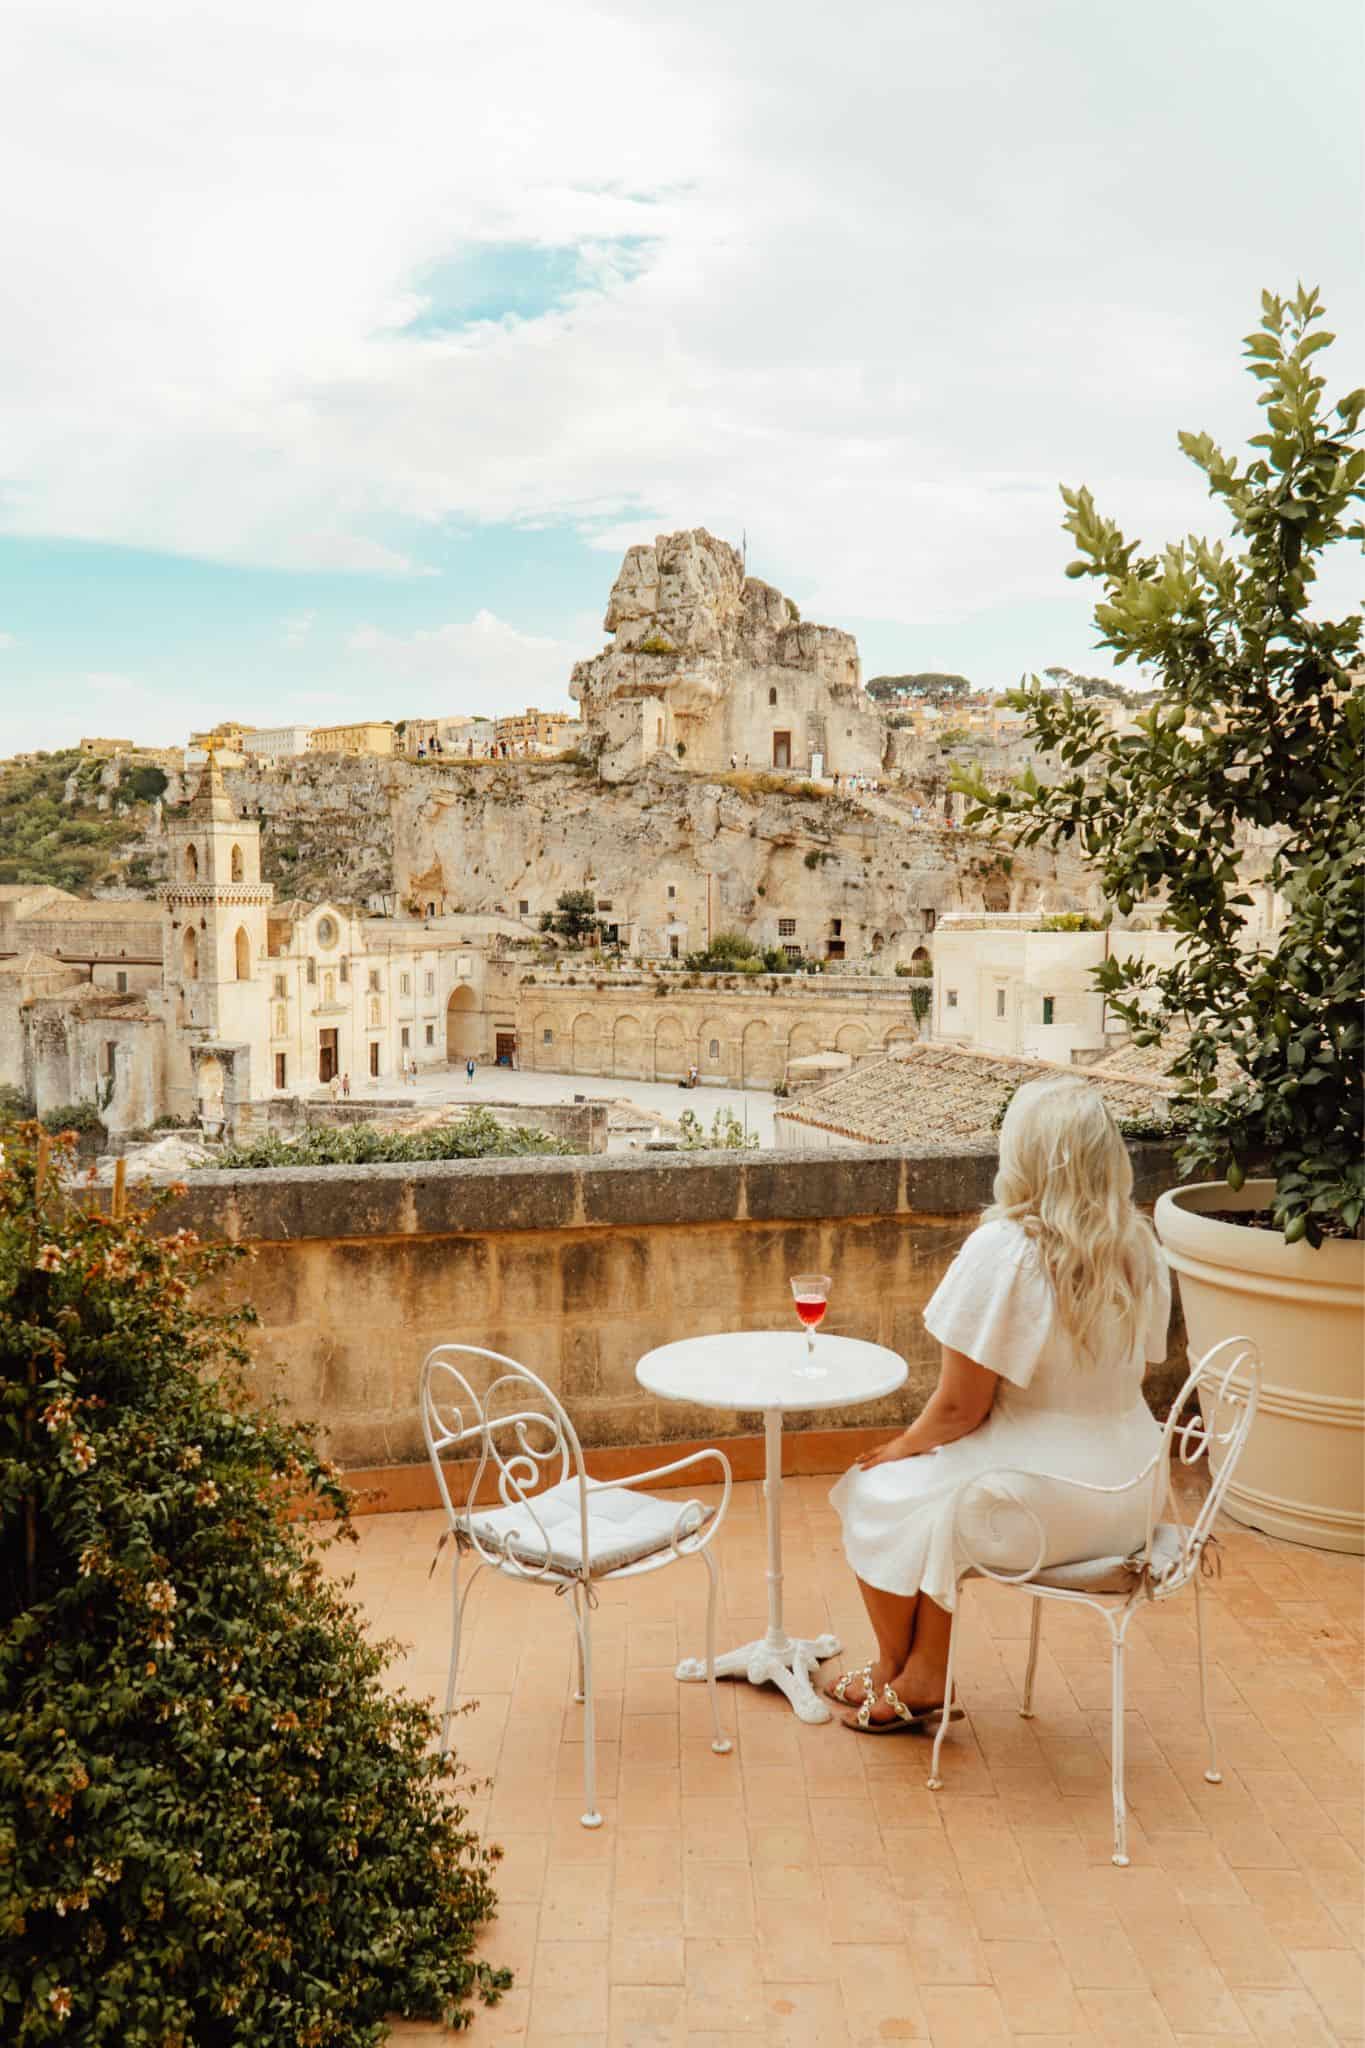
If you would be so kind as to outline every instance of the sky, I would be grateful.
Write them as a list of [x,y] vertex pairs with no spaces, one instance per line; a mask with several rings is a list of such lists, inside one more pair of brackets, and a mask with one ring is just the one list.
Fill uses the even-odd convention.
[[1104,509],[1150,545],[1218,524],[1175,438],[1202,428],[1235,447],[1260,425],[1239,351],[1266,288],[1320,287],[1340,342],[1324,360],[1335,388],[1359,382],[1365,361],[1359,110],[1365,103],[1359,0],[1148,0],[1139,8],[1075,0],[648,0],[232,0],[9,0],[0,81],[0,755],[97,733],[170,744],[227,715],[264,724],[565,705],[571,663],[601,650],[606,597],[625,546],[688,525],[746,544],[749,569],[859,640],[865,674],[948,668],[997,689],[1051,663],[1107,674],[1090,620],[1093,586],[1065,581],[1058,482],[1089,483]]

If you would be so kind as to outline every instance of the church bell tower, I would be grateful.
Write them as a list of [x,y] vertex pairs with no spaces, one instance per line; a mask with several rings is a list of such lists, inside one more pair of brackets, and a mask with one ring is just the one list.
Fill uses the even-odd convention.
[[163,913],[163,981],[180,1032],[190,1041],[259,1048],[262,1060],[268,1040],[267,916],[275,890],[260,879],[259,824],[238,817],[211,746],[187,815],[168,824],[169,880],[158,891]]

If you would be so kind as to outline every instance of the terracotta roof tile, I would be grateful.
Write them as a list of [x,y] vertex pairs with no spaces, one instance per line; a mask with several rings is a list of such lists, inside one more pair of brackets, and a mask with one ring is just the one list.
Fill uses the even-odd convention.
[[1019,1084],[1032,1079],[1065,1073],[1097,1085],[1117,1116],[1159,1117],[1169,1103],[1169,1088],[1143,1080],[1100,1075],[1097,1069],[1076,1068],[953,1045],[920,1042],[899,1056],[871,1062],[821,1087],[804,1093],[780,1113],[784,1119],[867,1144],[939,1143],[989,1136],[1000,1108]]

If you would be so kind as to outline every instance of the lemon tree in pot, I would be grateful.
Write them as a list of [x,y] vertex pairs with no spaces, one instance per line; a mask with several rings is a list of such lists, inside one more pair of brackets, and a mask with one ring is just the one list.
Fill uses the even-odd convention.
[[1103,586],[1094,614],[1101,644],[1160,684],[1158,700],[1117,733],[1094,702],[1032,682],[1014,694],[1035,745],[1059,764],[1045,783],[1030,770],[1006,791],[989,790],[977,771],[958,777],[975,823],[993,825],[1017,843],[1078,846],[1095,864],[1121,916],[1155,902],[1176,943],[1165,963],[1116,953],[1098,974],[1111,1008],[1141,1044],[1161,1046],[1176,1084],[1182,1170],[1199,1180],[1161,1196],[1156,1221],[1179,1280],[1193,1350],[1243,1332],[1261,1344],[1267,1377],[1260,1416],[1228,1505],[1245,1522],[1297,1540],[1346,1551],[1365,1548],[1362,1473],[1362,1051],[1365,706],[1359,615],[1325,617],[1316,585],[1329,550],[1362,540],[1364,390],[1329,399],[1321,354],[1330,344],[1317,294],[1300,288],[1290,300],[1263,294],[1261,323],[1245,344],[1265,420],[1240,461],[1199,433],[1178,437],[1224,512],[1228,539],[1187,538],[1144,556],[1082,489],[1062,491],[1077,556],[1066,572]]

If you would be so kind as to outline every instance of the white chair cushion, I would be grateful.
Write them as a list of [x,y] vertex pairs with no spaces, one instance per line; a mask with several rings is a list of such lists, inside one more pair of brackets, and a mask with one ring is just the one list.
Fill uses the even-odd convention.
[[[1117,1556],[1062,1564],[1041,1569],[1028,1583],[1079,1593],[1126,1595],[1133,1590],[1143,1558],[1138,1554],[1131,1558]],[[1158,1583],[1180,1564],[1183,1556],[1183,1532],[1175,1525],[1162,1523],[1155,1526],[1150,1556],[1153,1577]]]
[[[548,1563],[551,1569],[575,1576],[583,1570],[579,1483],[572,1478],[531,1497],[530,1510],[520,1505],[480,1511],[459,1519],[491,1547],[504,1543],[518,1561],[536,1569]],[[588,1495],[589,1575],[598,1576],[638,1562],[669,1547],[683,1503],[623,1489],[594,1491],[590,1481]],[[700,1517],[692,1517],[698,1529],[711,1520],[715,1510],[705,1506]]]

